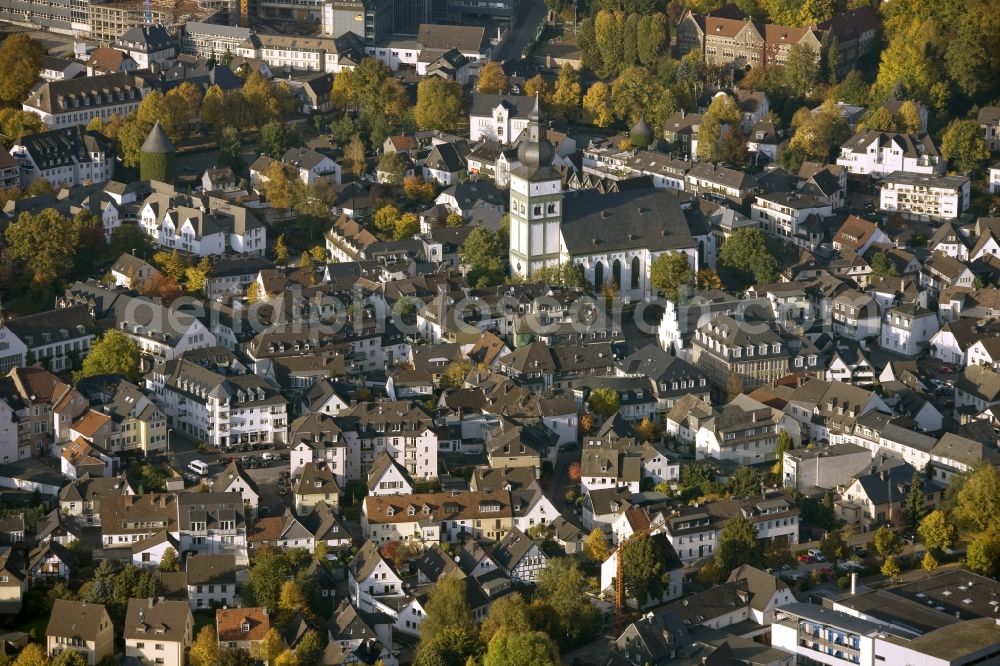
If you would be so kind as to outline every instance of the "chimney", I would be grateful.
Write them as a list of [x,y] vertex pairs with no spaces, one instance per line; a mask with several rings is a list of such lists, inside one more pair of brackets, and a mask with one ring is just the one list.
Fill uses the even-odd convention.
[[850,592],[852,596],[856,595],[857,579],[857,572],[852,572],[850,582]]

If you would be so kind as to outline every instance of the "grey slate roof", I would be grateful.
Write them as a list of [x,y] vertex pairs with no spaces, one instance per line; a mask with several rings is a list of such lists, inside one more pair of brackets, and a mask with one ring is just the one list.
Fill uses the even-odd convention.
[[593,254],[647,247],[651,251],[678,250],[694,248],[695,243],[676,196],[667,190],[651,190],[644,192],[623,192],[603,195],[592,190],[569,192],[564,199],[562,235],[570,255]]

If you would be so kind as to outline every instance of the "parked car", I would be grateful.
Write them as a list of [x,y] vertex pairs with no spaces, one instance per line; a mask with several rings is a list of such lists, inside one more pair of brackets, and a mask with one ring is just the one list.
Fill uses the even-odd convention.
[[261,455],[261,459],[265,461],[270,461],[274,459],[276,455],[270,452],[266,452]]
[[804,553],[797,556],[797,561],[804,564],[811,564],[815,562],[815,558],[808,553]]
[[867,557],[868,553],[867,549],[862,546],[852,546],[851,549],[852,554],[858,557],[862,558]]
[[858,562],[849,560],[840,564],[840,568],[846,571],[859,571],[864,569],[864,565]]
[[809,549],[808,554],[817,562],[826,562],[826,557],[820,550],[816,549]]

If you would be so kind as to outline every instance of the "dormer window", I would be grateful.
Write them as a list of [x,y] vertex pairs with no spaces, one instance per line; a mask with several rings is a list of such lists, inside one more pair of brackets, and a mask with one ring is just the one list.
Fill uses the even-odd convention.
[[241,629],[243,633],[249,633],[250,629],[250,624],[248,621],[244,621],[241,625]]

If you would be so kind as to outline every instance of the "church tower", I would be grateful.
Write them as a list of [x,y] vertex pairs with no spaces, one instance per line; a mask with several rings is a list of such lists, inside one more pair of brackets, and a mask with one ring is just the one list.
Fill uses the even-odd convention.
[[527,127],[522,131],[517,152],[520,165],[511,172],[509,213],[510,243],[509,259],[512,275],[518,277],[530,277],[540,267],[559,264],[563,199],[561,177],[552,167],[554,148],[544,135],[540,125],[539,101],[536,95],[534,107],[529,115]]

